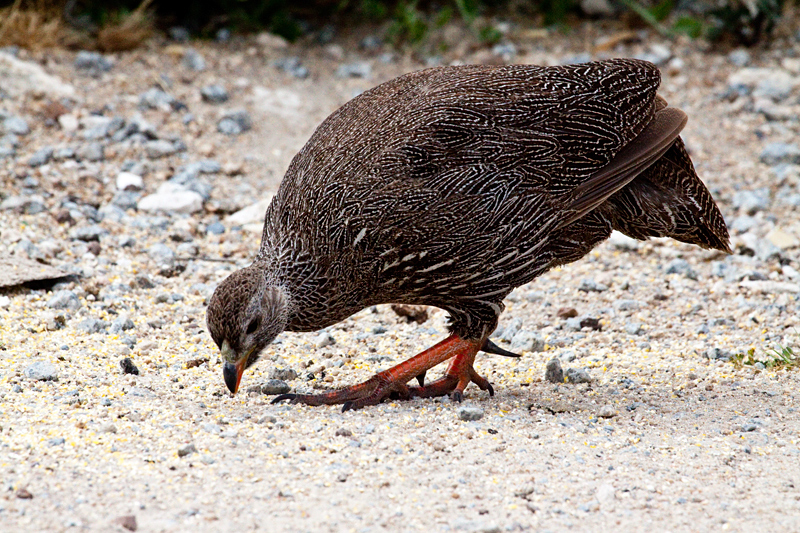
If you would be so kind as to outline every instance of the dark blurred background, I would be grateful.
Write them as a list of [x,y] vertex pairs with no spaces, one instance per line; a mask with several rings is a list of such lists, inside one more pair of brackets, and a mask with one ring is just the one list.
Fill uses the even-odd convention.
[[320,0],[60,0],[0,1],[0,46],[40,47],[53,45],[114,51],[135,48],[155,31],[172,32],[171,37],[221,39],[232,34],[243,34],[266,30],[292,41],[311,37],[323,41],[335,32],[351,27],[368,25],[377,26],[386,40],[398,46],[411,46],[424,41],[431,29],[457,20],[474,28],[484,42],[492,43],[502,36],[490,21],[500,19],[522,21],[531,27],[560,27],[566,31],[586,19],[615,19],[635,28],[649,26],[665,36],[682,35],[715,43],[752,46],[769,41],[782,19],[795,13],[800,0],[543,0]]

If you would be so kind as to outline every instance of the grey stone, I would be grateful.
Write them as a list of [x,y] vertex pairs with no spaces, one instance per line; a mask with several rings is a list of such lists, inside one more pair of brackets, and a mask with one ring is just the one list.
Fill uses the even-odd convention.
[[755,244],[754,251],[757,258],[762,261],[780,260],[783,256],[783,251],[777,246],[768,240],[766,239],[756,239]]
[[568,368],[565,374],[567,382],[575,384],[587,383],[591,383],[591,377],[588,371],[584,369]]
[[161,139],[163,140],[150,140],[145,143],[145,151],[148,158],[155,159],[167,156],[175,153],[179,150],[174,143]]
[[230,30],[226,28],[221,28],[216,32],[215,37],[215,41],[220,43],[224,43],[229,41],[231,36]]
[[625,325],[625,330],[628,334],[633,335],[640,335],[643,331],[643,327],[642,323],[629,321]]
[[744,67],[748,65],[751,60],[751,56],[749,51],[743,48],[739,48],[729,53],[727,57],[730,62],[736,66],[740,67]]
[[29,127],[27,123],[22,117],[16,116],[11,116],[3,119],[3,128],[5,132],[12,133],[18,135],[27,135],[30,131]]
[[136,326],[134,323],[129,317],[125,316],[120,316],[113,320],[109,329],[109,333],[115,334],[132,329]]
[[199,253],[199,249],[198,245],[192,242],[185,242],[179,244],[176,249],[176,253],[181,256],[196,257]]
[[206,70],[206,62],[203,56],[196,50],[192,48],[188,48],[185,52],[183,58],[183,64],[188,68],[193,71],[198,72]]
[[716,360],[721,360],[725,361],[730,360],[732,356],[730,352],[715,347],[707,350],[703,353],[703,357],[707,359]]
[[190,34],[188,30],[184,27],[180,26],[172,26],[168,30],[169,37],[173,40],[177,42],[188,42],[190,38]]
[[318,349],[333,345],[337,342],[335,340],[330,333],[326,331],[322,331],[314,340],[314,344]]
[[86,129],[81,132],[81,137],[88,140],[93,140],[102,139],[110,136],[125,127],[125,120],[121,117],[90,116],[85,119]]
[[483,409],[476,407],[463,406],[458,409],[458,415],[460,420],[465,421],[473,421],[480,420],[484,415]]
[[201,90],[201,95],[203,100],[210,103],[221,103],[226,102],[229,98],[228,92],[226,90],[222,85],[215,85],[204,86]]
[[581,323],[581,319],[578,317],[571,317],[566,319],[563,327],[568,331],[580,331],[582,328]]
[[618,415],[618,411],[611,405],[605,405],[598,411],[597,416],[601,418],[612,418]]
[[507,323],[503,329],[496,332],[495,335],[498,338],[507,342],[511,342],[514,337],[520,330],[522,326],[522,320],[519,318],[513,318]]
[[52,158],[59,161],[69,159],[73,159],[75,156],[75,151],[73,147],[67,146],[63,146],[54,150]]
[[75,240],[80,240],[86,242],[99,241],[102,236],[108,234],[108,231],[101,226],[95,224],[93,225],[76,228],[70,233],[71,238]]
[[770,193],[769,188],[765,187],[757,189],[742,191],[738,191],[733,195],[732,200],[733,207],[751,215],[757,212],[769,209],[770,203]]
[[309,75],[309,70],[303,65],[298,57],[294,56],[292,57],[287,57],[276,60],[273,64],[277,69],[300,79],[306,79]]
[[104,146],[98,142],[94,142],[79,147],[76,153],[77,158],[81,160],[92,161],[101,161],[105,159]]
[[728,224],[729,228],[739,233],[745,233],[758,226],[759,223],[757,219],[748,215],[743,215],[735,218],[732,223]]
[[113,205],[124,210],[136,208],[138,203],[143,196],[141,192],[135,191],[118,191],[114,196],[111,201]]
[[46,209],[42,198],[38,196],[10,196],[1,202],[0,203],[0,210],[11,210],[24,212],[28,214],[35,214],[43,211]]
[[671,261],[667,266],[665,270],[666,274],[679,274],[693,280],[697,280],[697,274],[691,266],[686,260],[678,258]]
[[83,320],[77,324],[76,329],[90,334],[95,333],[106,332],[108,326],[108,322],[98,319],[92,318],[88,318]]
[[502,58],[507,61],[509,61],[515,57],[517,53],[517,47],[513,43],[507,42],[502,43],[498,43],[492,47],[492,52],[493,54]]
[[46,304],[48,308],[77,310],[81,307],[81,303],[78,297],[74,292],[67,290],[61,290],[57,292],[48,300]]
[[530,331],[521,330],[515,334],[511,341],[511,347],[512,351],[529,352],[540,352],[544,350],[544,339],[539,335]]
[[37,381],[57,381],[59,373],[56,365],[46,361],[37,361],[27,367],[23,372],[25,378]]
[[546,367],[545,376],[545,380],[552,383],[564,383],[564,374],[560,362],[558,358],[552,358],[547,362]]
[[54,148],[50,146],[45,146],[36,151],[30,158],[28,161],[28,165],[32,167],[36,167],[41,166],[49,162],[52,157],[54,152]]
[[177,450],[177,455],[182,458],[194,453],[198,452],[196,447],[192,442],[183,446]]
[[597,283],[591,279],[583,279],[579,285],[578,289],[585,292],[603,292],[609,289],[606,285]]
[[621,299],[619,300],[615,300],[612,304],[615,310],[620,311],[627,311],[638,310],[641,306],[641,302],[634,300]]
[[52,437],[54,438],[49,438],[47,441],[48,445],[53,446],[57,446],[65,444],[65,439],[62,437]]
[[616,11],[610,0],[580,0],[580,7],[582,12],[591,17],[611,17],[615,15]]
[[269,378],[272,380],[290,381],[296,379],[298,376],[297,372],[292,369],[288,368],[272,368],[269,373]]
[[761,75],[756,83],[753,93],[753,97],[759,97],[768,98],[774,101],[784,100],[791,94],[792,90],[797,84],[795,77],[783,70],[777,69],[770,69]]
[[339,66],[336,71],[336,76],[342,78],[369,78],[372,72],[370,63],[365,62],[352,62],[354,63],[344,64]]
[[154,87],[140,94],[139,101],[142,106],[155,109],[170,109],[176,102],[174,97],[161,89]]
[[163,243],[156,243],[148,248],[147,251],[148,255],[158,264],[170,264],[174,262],[175,258],[175,252]]
[[237,135],[252,128],[252,122],[248,113],[244,110],[235,110],[227,113],[218,121],[217,128],[219,132],[228,135]]
[[773,142],[764,147],[760,155],[760,160],[767,165],[777,165],[782,163],[793,164],[800,164],[800,148],[795,144],[782,143],[778,142]]
[[271,395],[283,394],[288,393],[291,389],[289,385],[285,382],[280,380],[272,379],[262,385],[261,390],[262,394]]
[[87,51],[79,51],[74,61],[74,66],[77,70],[92,74],[93,75],[97,75],[103,72],[107,72],[113,68],[113,61],[99,53]]
[[221,222],[217,221],[210,224],[206,227],[206,233],[215,235],[219,235],[225,233],[225,226]]

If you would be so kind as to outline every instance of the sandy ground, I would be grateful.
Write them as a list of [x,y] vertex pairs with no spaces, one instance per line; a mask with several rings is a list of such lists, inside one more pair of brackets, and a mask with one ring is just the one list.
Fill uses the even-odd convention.
[[[55,51],[20,55],[76,88],[64,111],[78,119],[77,131],[47,116],[48,99],[29,95],[0,101],[8,113],[25,118],[30,127],[13,156],[2,160],[3,198],[39,194],[45,209],[35,214],[15,207],[0,211],[0,252],[32,256],[83,275],[49,290],[18,287],[0,293],[0,526],[3,531],[266,531],[800,531],[800,379],[793,369],[736,365],[730,356],[755,348],[755,357],[769,360],[769,350],[777,345],[798,347],[798,210],[785,199],[798,192],[798,166],[777,164],[760,157],[768,143],[798,141],[798,87],[767,103],[779,112],[764,113],[752,88],[731,96],[729,76],[745,68],[763,67],[800,81],[794,40],[752,53],[748,64],[697,44],[656,42],[646,33],[644,39],[593,54],[594,58],[662,53],[663,95],[691,117],[684,135],[699,173],[713,191],[729,223],[737,219],[736,254],[728,257],[664,240],[635,245],[616,237],[579,262],[550,273],[511,294],[496,336],[512,340],[517,332],[540,334],[544,351],[526,351],[520,360],[483,355],[476,368],[494,384],[494,398],[470,386],[462,405],[444,399],[389,403],[343,414],[337,407],[274,405],[258,388],[274,377],[301,391],[353,384],[439,341],[445,332],[445,313],[433,309],[424,324],[409,323],[385,306],[365,310],[320,334],[282,334],[244,378],[243,393],[231,397],[223,385],[220,362],[205,328],[204,303],[218,281],[251,258],[258,247],[258,216],[248,225],[230,223],[228,214],[274,192],[290,159],[324,117],[360,91],[425,64],[421,60],[357,48],[355,40],[283,48],[255,41],[191,44],[205,57],[206,70],[195,72],[181,62],[187,46],[153,41],[148,48],[116,56],[113,68],[92,78],[75,71],[73,52]],[[115,180],[126,160],[143,163],[144,194],[152,194],[183,165],[209,157],[225,170],[199,176],[213,187],[200,212],[153,214],[130,208],[96,223],[83,207],[107,207],[118,192]],[[84,146],[91,113],[128,120],[137,113],[153,125],[159,139],[182,140],[185,151],[150,159],[140,144],[100,140],[106,154],[101,162],[67,158],[32,167],[28,159],[42,147]],[[615,32],[587,26],[568,36],[510,33],[517,52],[509,61],[552,65],[586,52]],[[238,136],[219,134],[215,124],[225,109],[246,108],[254,127]],[[566,368],[586,369],[592,382],[554,384],[544,380],[545,364],[554,357]],[[141,108],[139,95],[157,84],[187,108]],[[454,48],[439,57],[442,62],[501,61],[490,49]],[[275,59],[298,56],[311,75],[301,80],[273,67]],[[199,90],[210,83],[224,84],[231,96],[223,105],[203,102]],[[767,204],[751,210],[736,199],[738,193],[766,188]],[[580,318],[597,318],[600,329],[577,326],[556,315],[560,308],[574,308]],[[337,67],[359,61],[372,67],[367,77],[337,77]],[[75,236],[77,229],[99,225],[99,246]],[[49,363],[53,380],[41,381],[30,369],[35,362]],[[119,361],[129,356],[140,375],[122,374]],[[176,256],[165,261],[152,246],[165,244]],[[70,291],[67,307],[51,301],[58,291]],[[759,242],[777,242],[763,253]],[[220,221],[225,233],[209,230]]]

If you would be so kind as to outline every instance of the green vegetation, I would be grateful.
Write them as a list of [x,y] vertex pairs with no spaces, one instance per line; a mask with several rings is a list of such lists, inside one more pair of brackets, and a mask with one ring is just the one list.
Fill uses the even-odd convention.
[[[111,50],[135,47],[157,27],[184,26],[196,37],[210,38],[221,28],[242,33],[267,30],[293,41],[313,29],[332,24],[343,26],[355,20],[381,25],[390,41],[399,46],[419,46],[425,42],[433,30],[459,18],[482,43],[491,44],[501,40],[503,34],[490,22],[495,15],[506,18],[525,17],[530,23],[569,29],[582,15],[579,0],[298,0],[120,0],[15,0],[11,6],[0,9],[0,45],[49,46],[58,43],[82,46],[93,39],[96,47]],[[750,45],[769,39],[789,4],[800,4],[800,0],[723,0],[707,4],[711,8],[703,13],[683,11],[679,0],[616,0],[613,4],[620,8],[623,20],[647,24],[669,39],[682,35],[714,41],[725,40]],[[89,39],[75,39],[75,32],[83,32]],[[102,40],[97,36],[105,29]]]
[[779,345],[776,349],[772,349],[764,353],[757,359],[755,353],[755,348],[752,348],[745,353],[735,354],[731,360],[736,368],[740,369],[746,366],[752,367],[760,363],[767,369],[795,369],[800,367],[800,354],[796,353],[793,348]]

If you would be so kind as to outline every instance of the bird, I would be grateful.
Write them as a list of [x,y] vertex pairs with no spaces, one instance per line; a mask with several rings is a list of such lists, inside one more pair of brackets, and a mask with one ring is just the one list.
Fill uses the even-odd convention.
[[[217,286],[207,306],[207,328],[222,357],[224,383],[235,395],[245,370],[257,361],[261,352],[280,332],[312,332],[339,322],[367,307],[390,303],[434,306],[447,311],[449,336],[437,344],[363,382],[317,394],[287,393],[273,399],[309,405],[342,405],[342,410],[357,409],[387,400],[447,396],[459,401],[470,382],[493,395],[492,385],[473,368],[478,351],[514,356],[489,340],[504,309],[503,299],[513,290],[554,267],[579,260],[616,230],[635,239],[664,237],[730,253],[728,229],[714,199],[696,173],[680,134],[688,118],[658,95],[661,77],[657,66],[642,60],[620,58],[573,65],[470,65],[437,67],[405,74],[362,93],[325,118],[292,161],[266,212],[260,248],[251,264],[231,274]],[[426,371],[443,362],[449,362],[442,376],[425,384]]]

